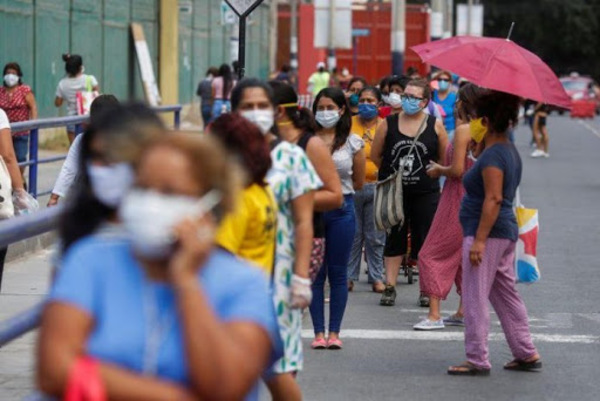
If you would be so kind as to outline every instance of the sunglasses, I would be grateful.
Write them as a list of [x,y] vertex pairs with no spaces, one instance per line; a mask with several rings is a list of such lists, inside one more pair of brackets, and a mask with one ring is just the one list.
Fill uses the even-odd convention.
[[450,80],[445,78],[441,78],[439,79],[438,80],[438,81],[449,82],[450,82]]

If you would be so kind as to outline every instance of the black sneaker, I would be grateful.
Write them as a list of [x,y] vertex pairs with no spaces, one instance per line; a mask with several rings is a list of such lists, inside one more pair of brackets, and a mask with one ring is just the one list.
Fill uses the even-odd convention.
[[394,286],[390,285],[386,285],[386,287],[383,293],[382,297],[380,301],[380,305],[385,306],[394,306],[395,304],[396,294],[396,290]]
[[429,307],[430,303],[430,299],[428,296],[421,294],[419,298],[419,299],[418,303],[420,307]]

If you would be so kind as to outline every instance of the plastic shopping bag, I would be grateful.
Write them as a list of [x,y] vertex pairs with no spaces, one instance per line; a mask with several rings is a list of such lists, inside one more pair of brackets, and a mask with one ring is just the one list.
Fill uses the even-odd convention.
[[86,86],[85,91],[80,91],[76,93],[76,103],[77,111],[78,115],[88,115],[90,110],[91,105],[95,98],[99,96],[98,92],[93,90],[92,80],[91,76],[86,76]]
[[517,282],[531,284],[539,281],[541,276],[537,260],[537,245],[539,229],[538,209],[529,209],[522,206],[516,206],[515,211],[518,225],[519,235],[517,243],[515,262],[515,274]]
[[21,215],[33,213],[39,210],[39,205],[38,201],[24,190],[20,190],[18,191],[14,191],[12,198],[16,215]]

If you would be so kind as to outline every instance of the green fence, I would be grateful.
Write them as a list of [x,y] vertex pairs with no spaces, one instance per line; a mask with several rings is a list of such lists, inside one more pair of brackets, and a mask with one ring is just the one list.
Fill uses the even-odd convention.
[[[156,73],[158,74],[159,40],[159,0],[0,0],[0,67],[10,61],[16,61],[21,65],[24,74],[23,81],[32,87],[35,93],[41,117],[49,117],[64,114],[64,108],[59,111],[53,104],[57,84],[64,75],[64,64],[61,58],[62,53],[79,54],[83,57],[86,73],[96,76],[104,93],[112,93],[122,99],[134,98],[143,99],[143,93],[131,40],[129,24],[136,21],[142,24]],[[209,66],[231,61],[230,50],[231,26],[222,23],[222,0],[193,0],[180,3],[192,4],[191,12],[180,11],[179,46],[179,103],[188,103],[193,100],[196,86]],[[255,11],[248,29],[247,58],[247,75],[265,78],[269,71],[268,56],[269,43],[268,31],[269,15],[268,6],[264,5]]]

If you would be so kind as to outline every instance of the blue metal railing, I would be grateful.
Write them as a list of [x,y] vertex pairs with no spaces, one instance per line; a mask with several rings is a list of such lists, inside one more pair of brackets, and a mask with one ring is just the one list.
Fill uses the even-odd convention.
[[[30,131],[29,150],[28,161],[18,164],[23,167],[29,166],[28,189],[30,194],[35,197],[46,195],[51,193],[51,189],[38,193],[38,168],[39,164],[50,163],[66,159],[66,155],[52,157],[43,159],[39,159],[39,130],[41,129],[61,127],[69,125],[75,125],[77,132],[82,132],[82,125],[88,121],[89,116],[69,116],[71,117],[50,118],[26,121],[11,124],[11,130],[15,132],[24,131]],[[161,106],[153,108],[157,113],[174,113],[174,126],[177,130],[180,126],[182,105],[172,105],[170,106]]]
[[[51,231],[57,226],[63,208],[61,205],[54,207],[42,210],[34,214],[23,215],[0,222],[0,248],[3,248],[13,243]],[[0,348],[10,342],[31,330],[35,329],[39,324],[43,307],[43,301],[33,307],[7,320],[0,322]]]
[[[0,248],[4,248],[13,243],[51,231],[57,227],[59,219],[62,213],[63,207],[59,206],[41,210],[33,214],[24,215],[0,222]],[[30,130],[30,151],[29,160],[21,165],[30,166],[29,177],[29,191],[34,196],[40,196],[49,192],[37,194],[37,184],[38,164],[48,163],[65,159],[66,156],[59,156],[43,159],[38,159],[38,149],[39,129],[58,127],[68,125],[80,125],[88,121],[86,116],[43,119],[12,124],[10,128],[16,131]],[[0,348],[39,326],[44,304],[43,300],[33,307],[18,314],[0,323]],[[180,128],[180,119],[181,105],[154,107],[155,112],[163,113],[174,112],[174,128]]]

